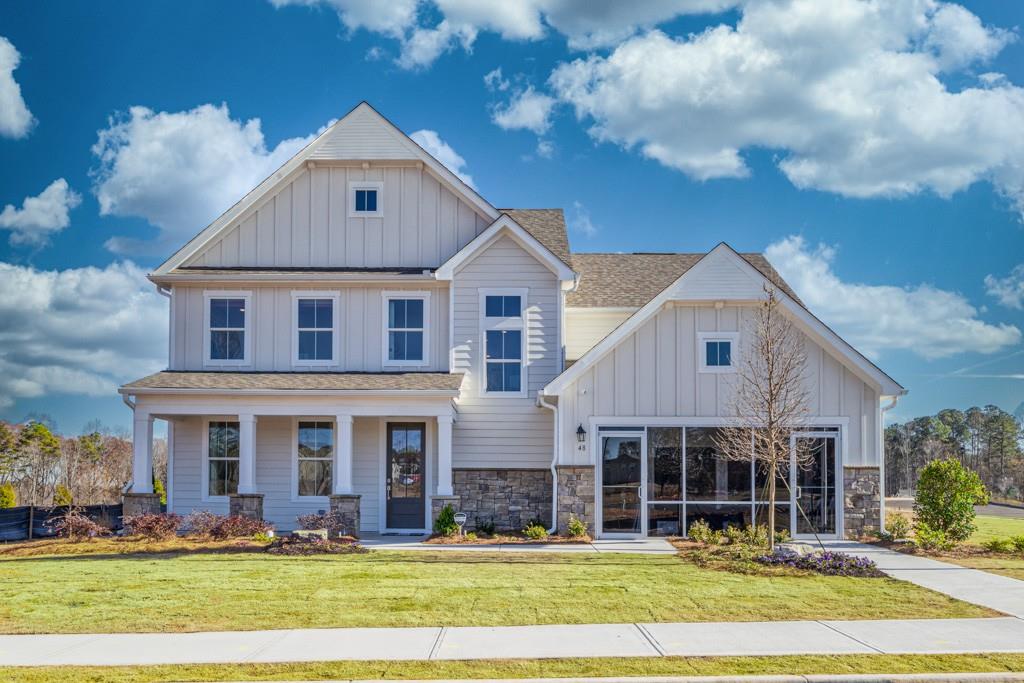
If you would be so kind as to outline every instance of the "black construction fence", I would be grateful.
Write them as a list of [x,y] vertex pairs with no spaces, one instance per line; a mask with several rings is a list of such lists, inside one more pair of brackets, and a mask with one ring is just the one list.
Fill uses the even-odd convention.
[[[52,537],[56,535],[54,527],[61,517],[69,510],[69,506],[23,506],[19,507],[0,509],[0,542]],[[122,504],[115,505],[99,505],[75,506],[75,508],[98,523],[116,531],[122,529]]]

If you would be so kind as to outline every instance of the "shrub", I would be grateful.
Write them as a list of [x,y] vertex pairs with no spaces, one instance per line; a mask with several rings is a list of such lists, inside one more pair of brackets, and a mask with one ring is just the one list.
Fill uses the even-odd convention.
[[464,535],[464,539],[468,541],[476,541],[478,537],[476,533],[474,532],[469,532]]
[[273,526],[266,521],[240,516],[230,516],[222,519],[210,532],[210,536],[218,541],[233,538],[248,538],[263,534],[267,534],[273,530]]
[[75,541],[108,535],[112,532],[106,527],[96,522],[85,515],[79,510],[72,508],[58,518],[52,526],[56,534],[60,537]]
[[297,518],[300,528],[308,530],[326,529],[330,535],[350,535],[355,534],[358,530],[349,528],[345,521],[344,516],[340,511],[334,510],[299,516]]
[[160,496],[160,504],[166,506],[167,502],[167,497],[165,485],[161,479],[154,478],[153,483],[153,492]]
[[17,502],[15,489],[12,483],[8,482],[9,483],[0,484],[0,509],[15,507]]
[[56,506],[70,506],[73,502],[73,497],[69,488],[62,484],[57,484],[53,497],[53,504]]
[[174,537],[181,524],[181,517],[173,513],[145,513],[140,515],[127,516],[123,518],[123,525],[127,534],[133,536],[140,536],[151,539],[160,540]]
[[791,539],[790,532],[786,529],[777,530],[774,534],[774,540],[776,544],[788,543]]
[[742,530],[738,527],[728,523],[724,531],[724,537],[727,543],[731,545],[739,545],[742,541]]
[[918,522],[915,526],[914,540],[916,546],[926,551],[943,550],[950,550],[957,544],[948,538],[947,534],[941,529],[934,529],[922,522]]
[[827,551],[820,553],[801,555],[791,551],[781,550],[769,555],[763,555],[755,559],[761,564],[779,566],[785,566],[797,569],[813,571],[821,574],[837,576],[872,577],[883,576],[873,561],[867,558],[853,556],[842,553]]
[[910,521],[906,515],[898,513],[891,513],[886,520],[886,530],[888,537],[894,540],[904,539],[908,537],[910,533]]
[[544,525],[533,519],[523,530],[523,534],[530,540],[545,540],[548,536],[548,532]]
[[192,536],[210,536],[214,528],[223,521],[226,517],[206,510],[198,511],[193,510],[190,514],[185,517],[180,528],[186,534]]
[[474,523],[476,530],[480,533],[490,536],[495,535],[496,527],[492,519],[483,520],[477,516]]
[[761,525],[748,525],[741,530],[740,541],[743,544],[754,547],[765,547],[769,545],[768,531],[767,526]]
[[450,536],[458,533],[458,526],[455,522],[455,510],[450,504],[446,504],[439,513],[437,518],[434,522],[433,527],[434,532],[442,536]]
[[955,458],[929,462],[922,470],[918,480],[914,509],[916,516],[915,532],[919,534],[919,528],[923,527],[930,532],[941,531],[948,543],[955,544],[964,541],[976,530],[974,506],[988,503],[988,495],[977,473],[967,469]]
[[721,543],[723,539],[723,535],[721,531],[717,530],[713,530],[707,522],[703,520],[697,520],[690,525],[688,535],[689,539],[702,545],[717,545]]
[[995,538],[987,541],[982,544],[985,550],[996,553],[1011,553],[1015,548],[1011,539],[1003,538]]
[[588,529],[585,523],[574,515],[570,515],[570,516],[567,526],[568,535],[573,538],[579,538],[587,536]]
[[1024,535],[1020,535],[1010,538],[1011,542],[1015,550],[1019,552],[1024,552]]

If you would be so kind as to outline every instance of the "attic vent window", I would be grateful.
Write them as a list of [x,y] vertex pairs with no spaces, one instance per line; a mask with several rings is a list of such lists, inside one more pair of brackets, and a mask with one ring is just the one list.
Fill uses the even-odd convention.
[[699,372],[735,372],[737,361],[739,334],[735,332],[699,332],[698,337],[698,350],[700,362]]
[[383,183],[372,181],[363,182],[349,182],[349,217],[381,217],[383,213]]

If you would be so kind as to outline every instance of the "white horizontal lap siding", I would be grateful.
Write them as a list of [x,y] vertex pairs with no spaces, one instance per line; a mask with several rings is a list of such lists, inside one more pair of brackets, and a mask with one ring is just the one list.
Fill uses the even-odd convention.
[[[299,170],[226,229],[224,233],[182,265],[189,266],[233,267],[240,266],[323,267],[411,267],[436,268],[488,226],[490,221],[425,170],[411,164],[407,166],[371,167],[366,170],[358,167],[324,166]],[[376,181],[383,182],[382,217],[349,218],[349,182]]]
[[[568,388],[562,398],[562,453],[566,462],[583,462],[587,455],[577,452],[575,430],[581,424],[588,428],[590,417],[676,417],[721,419],[730,416],[730,395],[735,375],[727,373],[699,373],[698,332],[743,332],[745,316],[753,315],[752,309],[728,306],[718,310],[711,306],[676,305],[665,307],[585,372],[576,383]],[[846,433],[845,464],[853,466],[877,466],[879,461],[875,436],[879,394],[836,360],[833,355],[809,339],[805,339],[808,362],[806,378],[812,416],[816,418],[845,418],[849,426]],[[741,347],[750,342],[741,336]]]
[[219,514],[228,514],[228,501],[204,501],[202,487],[204,464],[202,458],[205,420],[197,416],[175,418],[172,461],[173,465],[172,485],[173,489],[172,496],[173,508],[168,511],[183,515],[187,515],[193,511],[207,510]]
[[567,308],[565,312],[565,351],[567,360],[574,360],[578,359],[601,340],[632,315],[634,309],[622,311],[610,311],[598,309],[574,308]]
[[[453,465],[457,468],[541,468],[549,466],[552,456],[553,423],[551,411],[536,407],[536,393],[557,374],[557,338],[559,284],[554,274],[508,237],[502,237],[456,274],[453,282],[454,302],[454,370],[467,373],[458,404],[458,416],[453,431]],[[479,289],[526,288],[530,291],[524,305],[526,318],[527,393],[525,397],[480,396],[482,347]]]
[[[219,366],[204,363],[204,337],[207,333],[204,288],[176,286],[173,291],[174,303],[172,310],[175,340],[169,367],[173,370],[291,371],[296,370],[381,372],[384,331],[382,286],[317,287],[315,291],[338,292],[338,312],[339,356],[334,364],[327,366],[303,366],[294,364],[293,290],[304,290],[308,287],[273,287],[237,288],[251,293],[250,328],[252,336],[250,343],[251,362],[244,366]],[[448,367],[447,339],[449,307],[447,287],[429,289],[429,365],[416,370],[447,371]],[[386,291],[423,291],[426,287],[388,286]]]

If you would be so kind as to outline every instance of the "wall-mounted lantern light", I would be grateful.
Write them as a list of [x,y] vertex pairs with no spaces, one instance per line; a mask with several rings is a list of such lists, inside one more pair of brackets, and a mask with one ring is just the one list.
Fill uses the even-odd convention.
[[576,431],[576,435],[578,443],[581,444],[585,443],[586,436],[586,432],[580,423]]

